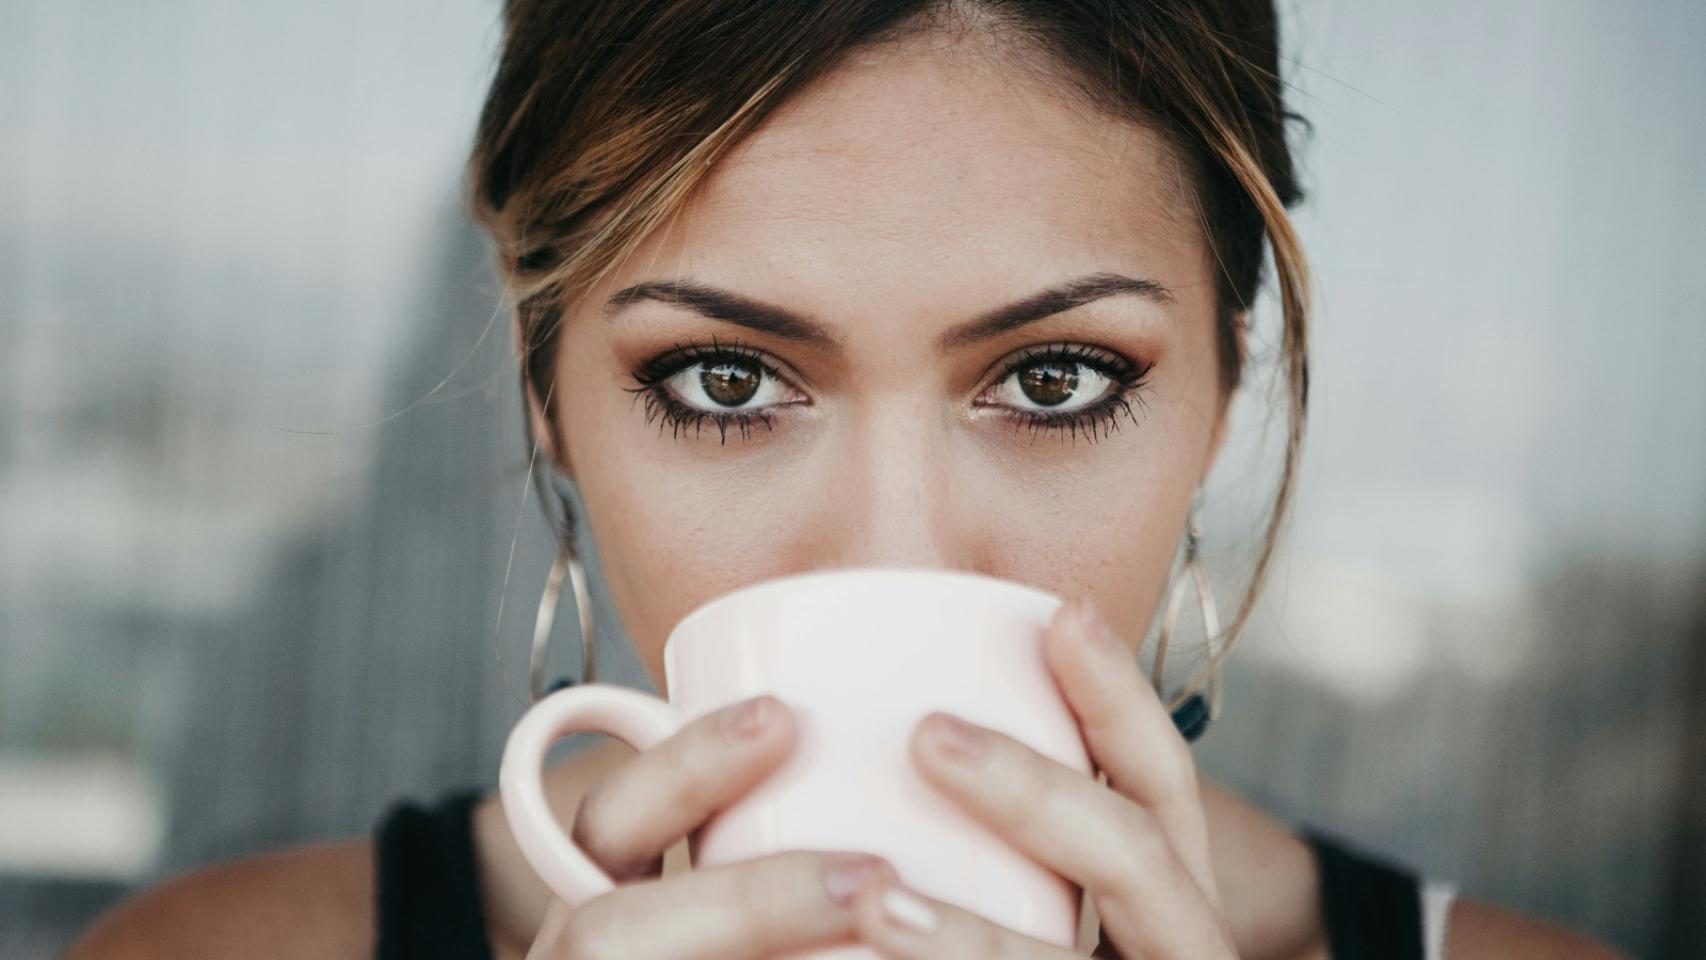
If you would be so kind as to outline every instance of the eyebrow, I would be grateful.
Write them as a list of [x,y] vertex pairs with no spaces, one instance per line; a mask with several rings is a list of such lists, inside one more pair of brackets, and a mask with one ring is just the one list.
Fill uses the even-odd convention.
[[[842,339],[817,319],[726,290],[687,279],[643,282],[620,290],[608,299],[603,312],[608,319],[635,302],[652,300],[688,309],[705,316],[835,352],[843,349]],[[936,339],[937,350],[945,352],[986,340],[1065,311],[1111,296],[1134,295],[1165,305],[1176,301],[1169,288],[1157,281],[1104,272],[1083,275],[989,311],[944,332]]]

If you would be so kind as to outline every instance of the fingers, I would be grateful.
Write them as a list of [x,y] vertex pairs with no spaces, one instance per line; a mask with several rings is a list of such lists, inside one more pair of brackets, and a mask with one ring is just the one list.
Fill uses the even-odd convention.
[[1127,955],[1186,956],[1226,942],[1220,915],[1191,875],[1156,817],[1141,806],[997,731],[936,712],[922,721],[912,741],[913,757],[925,779],[1026,855],[1081,885],[1090,893],[1110,937]]
[[1170,715],[1137,665],[1135,652],[1118,638],[1086,597],[1061,606],[1044,635],[1043,656],[1080,724],[1099,767],[1107,773],[1111,785],[1141,802],[1166,800],[1195,787],[1195,769],[1187,743],[1174,726]]
[[905,960],[1082,960],[1074,951],[1029,937],[955,906],[926,897],[898,883],[874,882],[860,889],[854,905],[857,932],[861,940],[876,948],[883,956]]
[[550,960],[560,954],[559,948],[571,911],[562,901],[553,898],[548,905],[543,922],[526,956],[526,960]]
[[785,759],[793,745],[797,731],[787,707],[774,696],[760,696],[698,718],[661,743],[626,762],[581,798],[569,836],[616,881],[657,873],[664,852],[715,813],[741,797]]
[[854,934],[853,902],[862,885],[894,879],[894,868],[881,858],[859,853],[790,851],[759,858],[626,885],[583,903],[552,936],[543,953],[537,943],[528,960],[755,960],[817,944],[851,941]]
[[1090,754],[1114,790],[1151,810],[1199,885],[1216,905],[1220,900],[1210,860],[1206,819],[1202,806],[1195,764],[1187,742],[1178,732],[1167,709],[1137,665],[1135,653],[1122,642],[1085,597],[1061,606],[1046,632],[1043,645],[1044,658],[1081,727]]

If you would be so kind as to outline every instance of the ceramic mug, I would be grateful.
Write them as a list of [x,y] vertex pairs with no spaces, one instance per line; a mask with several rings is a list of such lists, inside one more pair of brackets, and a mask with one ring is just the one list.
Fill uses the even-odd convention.
[[[525,857],[554,894],[571,907],[613,888],[613,881],[572,842],[550,812],[541,781],[550,744],[572,732],[611,734],[643,752],[701,716],[750,697],[771,693],[793,710],[799,735],[791,756],[750,792],[707,822],[696,845],[694,866],[714,866],[789,849],[853,849],[889,859],[905,883],[927,895],[964,907],[1030,936],[1070,948],[1077,936],[1081,892],[1075,885],[1018,852],[921,779],[908,754],[912,729],[929,712],[942,710],[1005,733],[1072,769],[1094,773],[1078,727],[1041,655],[1041,636],[1063,599],[1028,585],[974,573],[914,567],[849,567],[821,570],[758,582],[710,600],[680,620],[663,649],[668,702],[622,686],[592,684],[561,689],[537,702],[511,731],[502,761],[499,787],[508,823]],[[866,960],[876,953],[861,946],[834,946],[794,954],[819,960]]]

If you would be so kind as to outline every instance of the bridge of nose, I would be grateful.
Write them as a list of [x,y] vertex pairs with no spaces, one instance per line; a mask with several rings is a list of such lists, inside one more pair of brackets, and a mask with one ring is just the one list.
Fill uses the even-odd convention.
[[832,554],[821,558],[826,565],[893,565],[965,568],[976,552],[964,523],[976,507],[964,497],[967,485],[958,474],[969,466],[957,454],[965,439],[954,434],[962,429],[945,410],[916,394],[891,393],[854,405],[833,436],[833,463],[825,470],[830,477],[820,509],[831,530]]

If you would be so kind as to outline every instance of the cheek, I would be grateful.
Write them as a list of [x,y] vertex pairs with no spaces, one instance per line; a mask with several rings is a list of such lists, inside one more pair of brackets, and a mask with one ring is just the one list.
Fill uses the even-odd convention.
[[673,449],[674,440],[630,436],[599,460],[581,460],[580,487],[608,590],[635,652],[659,691],[663,691],[662,650],[672,625],[708,599],[760,580],[827,566],[872,562],[869,533],[878,526],[926,531],[910,541],[921,553],[883,555],[879,562],[905,562],[915,556],[1041,587],[1066,597],[1090,595],[1131,645],[1144,635],[1171,566],[1194,480],[1159,443],[1142,444],[1127,436],[1128,450],[1114,456],[1115,439],[1086,461],[1082,443],[1075,466],[1028,464],[1022,469],[963,451],[945,468],[951,494],[926,507],[856,507],[846,488],[827,478],[850,470],[851,454],[825,445],[788,464],[749,454],[714,467],[645,455],[652,448]]
[[596,448],[578,420],[579,439],[571,442],[587,526],[598,551],[600,570],[627,639],[656,688],[664,693],[662,654],[669,630],[692,609],[712,597],[758,579],[739,559],[764,555],[762,540],[774,531],[744,512],[745,498],[720,496],[699,472],[646,455],[675,443],[637,426],[638,420],[615,415],[584,425],[610,442],[596,444],[597,456],[583,456],[581,451]]
[[1125,640],[1134,647],[1149,626],[1177,549],[1195,478],[1177,467],[1181,461],[1163,453],[1163,445],[1141,445],[1135,456],[1119,457],[1119,468],[1056,476],[1053,482],[1011,486],[988,492],[1002,505],[988,512],[998,519],[986,535],[998,548],[988,573],[1040,586],[1064,597],[1089,596]]
[[604,371],[571,366],[559,386],[569,398],[566,437],[606,585],[629,640],[656,687],[663,691],[662,650],[670,628],[695,607],[716,596],[763,579],[829,566],[878,562],[953,566],[1038,586],[1066,597],[1089,595],[1133,646],[1152,620],[1182,532],[1207,437],[1203,397],[1180,392],[1179,381],[1160,378],[1133,422],[1094,443],[1045,435],[1033,440],[1000,430],[974,434],[921,430],[915,416],[859,423],[859,428],[781,426],[774,438],[748,446],[733,437],[720,449],[714,437],[676,439],[646,423]]
[[[1125,640],[1135,648],[1155,616],[1184,533],[1191,497],[1197,486],[1217,407],[1205,353],[1180,347],[1169,355],[1171,362],[1144,394],[1141,410],[1135,402],[1136,423],[1122,418],[1119,432],[1092,445],[1041,441],[1027,454],[1023,444],[1009,451],[1011,463],[990,472],[991,481],[977,488],[990,526],[983,536],[999,546],[989,573],[1039,585],[1064,597],[1089,596]],[[1057,449],[1054,458],[1037,456],[1035,449]]]
[[[704,601],[757,581],[813,566],[785,547],[795,536],[821,533],[778,508],[781,499],[809,500],[817,485],[799,473],[799,464],[784,456],[747,449],[735,434],[719,452],[714,428],[699,437],[672,438],[669,429],[646,423],[642,412],[615,383],[598,392],[563,385],[576,402],[567,421],[566,437],[589,532],[597,548],[600,572],[626,637],[657,690],[664,693],[663,648],[672,627]],[[588,369],[577,384],[588,384],[599,372]]]

